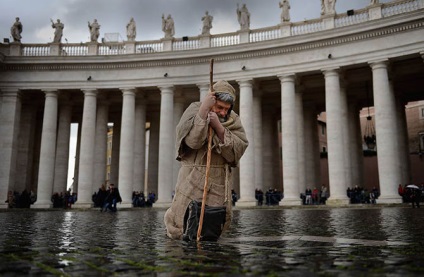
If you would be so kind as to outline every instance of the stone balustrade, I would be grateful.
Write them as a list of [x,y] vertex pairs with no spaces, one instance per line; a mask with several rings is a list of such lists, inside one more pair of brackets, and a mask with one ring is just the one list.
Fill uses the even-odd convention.
[[191,37],[164,39],[152,41],[103,43],[97,43],[93,44],[90,42],[85,43],[47,44],[22,44],[18,43],[4,44],[0,44],[0,52],[7,56],[70,56],[103,55],[146,54],[168,51],[186,51],[203,48],[228,46],[235,45],[242,43],[253,43],[281,38],[285,37],[303,35],[322,31],[327,29],[338,28],[362,23],[371,20],[393,16],[398,14],[405,13],[424,8],[424,0],[401,0],[382,4],[372,5],[360,10],[354,10],[352,14],[343,13],[332,16],[322,16],[321,18],[292,23],[288,22],[265,28],[214,35],[202,35]]

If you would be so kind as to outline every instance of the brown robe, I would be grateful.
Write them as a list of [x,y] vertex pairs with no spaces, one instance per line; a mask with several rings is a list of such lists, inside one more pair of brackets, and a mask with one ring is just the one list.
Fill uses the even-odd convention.
[[[188,204],[193,200],[202,201],[206,167],[207,151],[208,121],[202,119],[198,114],[201,102],[195,102],[190,105],[184,113],[177,127],[176,143],[177,155],[177,160],[181,160],[181,166],[178,177],[175,193],[171,207],[165,213],[164,220],[167,230],[167,235],[173,239],[182,239],[183,229],[183,220]],[[223,125],[225,128],[224,143],[221,143],[217,135],[213,132],[211,164],[208,182],[208,191],[206,205],[213,206],[227,206],[227,216],[224,230],[228,229],[231,222],[231,192],[232,184],[231,171],[230,167],[235,167],[244,153],[248,145],[247,138],[239,117],[235,112],[231,112],[231,114]]]

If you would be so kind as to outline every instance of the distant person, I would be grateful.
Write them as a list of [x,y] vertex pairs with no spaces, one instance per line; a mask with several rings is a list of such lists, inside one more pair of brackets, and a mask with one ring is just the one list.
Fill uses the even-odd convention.
[[109,187],[109,189],[107,195],[105,199],[103,209],[100,211],[105,211],[109,210],[113,212],[115,212],[117,211],[117,207],[116,206],[118,202],[122,203],[122,199],[119,192],[118,188],[115,188],[114,184],[110,184]]
[[53,43],[61,43],[61,39],[63,35],[64,24],[62,23],[61,23],[60,19],[57,19],[57,21],[55,24],[51,18],[52,28],[54,28],[55,29]]
[[128,41],[135,41],[136,35],[136,24],[134,20],[134,18],[131,18],[129,23],[128,23],[126,27],[127,31],[127,35]]
[[97,42],[100,35],[100,26],[95,18],[93,23],[90,23],[88,20],[88,27],[90,32],[90,36],[91,42]]
[[21,22],[20,21],[19,17],[16,17],[16,21],[14,23],[11,28],[11,34],[13,38],[14,42],[21,42],[21,35],[23,28],[23,26]]

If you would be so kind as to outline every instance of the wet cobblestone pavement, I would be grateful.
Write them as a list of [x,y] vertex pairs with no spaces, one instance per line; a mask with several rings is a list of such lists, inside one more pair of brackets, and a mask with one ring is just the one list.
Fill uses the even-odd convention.
[[163,223],[164,209],[150,209],[120,210],[116,213],[101,213],[97,210],[82,211],[72,210],[39,211],[31,210],[12,210],[0,212],[0,276],[171,276],[201,275],[206,276],[424,276],[424,252],[423,247],[424,209],[413,209],[409,207],[317,208],[312,209],[298,208],[263,208],[233,210],[232,228],[217,242],[197,245],[168,239],[165,234],[165,228]]

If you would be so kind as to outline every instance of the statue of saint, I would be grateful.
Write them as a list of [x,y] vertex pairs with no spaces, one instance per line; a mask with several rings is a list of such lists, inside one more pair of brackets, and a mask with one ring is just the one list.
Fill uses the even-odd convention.
[[375,5],[379,4],[379,0],[371,0],[370,3],[370,5]]
[[239,8],[239,4],[237,4],[237,13],[238,21],[240,25],[240,29],[243,30],[249,30],[250,26],[250,14],[246,6],[246,4],[243,4],[242,8]]
[[162,30],[165,34],[165,38],[173,38],[173,37],[175,33],[174,21],[170,14],[166,19],[164,15],[162,15]]
[[60,19],[57,19],[57,21],[55,24],[51,18],[52,28],[54,28],[55,29],[53,43],[61,43],[61,39],[63,35],[64,24],[62,23],[61,23]]
[[21,22],[18,20],[20,20],[19,17],[16,17],[16,21],[14,23],[11,28],[11,35],[13,38],[14,42],[20,42],[22,37],[21,38],[22,29],[23,31],[23,26]]
[[282,8],[281,17],[281,23],[285,22],[289,22],[290,20],[290,15],[289,11],[290,9],[290,5],[289,0],[283,0],[279,3],[279,7]]
[[212,27],[213,16],[209,15],[208,12],[209,11],[206,11],[205,16],[202,17],[203,26],[202,31],[202,35],[210,35],[210,30]]
[[337,0],[321,0],[321,15],[328,15],[335,14],[335,5]]
[[91,42],[97,42],[98,39],[100,35],[100,26],[97,21],[95,18],[93,23],[90,23],[88,20],[88,27],[90,32],[90,36]]
[[133,18],[131,18],[129,23],[128,23],[126,27],[127,31],[127,35],[128,41],[135,41],[136,33],[136,24]]

